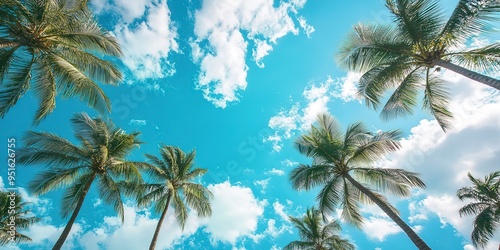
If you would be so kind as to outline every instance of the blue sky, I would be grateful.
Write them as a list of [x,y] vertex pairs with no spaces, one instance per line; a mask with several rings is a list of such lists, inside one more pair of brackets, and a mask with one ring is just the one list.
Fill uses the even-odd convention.
[[[196,165],[210,170],[200,181],[214,193],[212,218],[199,219],[191,215],[183,232],[179,229],[170,211],[160,234],[157,249],[280,249],[299,236],[288,220],[287,215],[300,216],[315,203],[316,190],[305,192],[292,191],[287,174],[298,164],[311,162],[293,148],[293,140],[308,128],[319,112],[331,112],[344,126],[362,120],[374,130],[401,129],[405,134],[400,151],[376,164],[380,166],[406,169],[420,173],[429,188],[415,191],[411,198],[404,200],[388,197],[401,212],[401,217],[412,226],[433,249],[474,249],[469,240],[472,217],[459,218],[458,210],[463,204],[455,196],[457,188],[469,185],[467,171],[479,177],[498,169],[500,157],[500,96],[477,83],[443,70],[443,77],[449,81],[453,97],[450,107],[455,114],[454,129],[445,135],[432,117],[418,109],[411,117],[389,121],[380,120],[377,112],[369,109],[354,95],[354,86],[360,75],[342,70],[335,63],[333,57],[341,41],[354,24],[361,22],[390,22],[382,1],[340,1],[202,0],[180,1],[150,0],[91,0],[92,7],[101,23],[118,38],[125,56],[117,63],[125,74],[124,83],[118,87],[102,86],[113,104],[113,112],[109,116],[120,127],[128,131],[140,131],[144,144],[132,154],[131,159],[143,161],[143,153],[156,154],[160,143],[178,146],[187,151],[196,149]],[[87,197],[70,237],[65,244],[66,249],[147,249],[159,216],[148,209],[138,210],[128,201],[123,226],[108,205],[100,202],[94,189]],[[12,137],[19,140],[26,130],[53,132],[74,141],[69,121],[74,113],[85,111],[94,117],[98,114],[75,99],[68,100],[58,99],[55,111],[36,128],[30,125],[38,103],[29,91],[0,122],[2,142]],[[55,242],[67,221],[59,216],[61,193],[55,192],[36,198],[23,189],[39,170],[35,167],[17,166],[17,183],[27,200],[31,202],[33,212],[44,219],[26,232],[35,241],[7,249],[45,249]],[[344,223],[342,235],[349,238],[359,249],[414,249],[407,236],[376,207],[367,206],[362,209],[366,220],[362,231]],[[446,0],[439,3],[448,12],[454,8],[456,1]],[[496,249],[500,241],[498,232],[486,249]],[[476,46],[489,41],[475,37],[468,46]],[[6,169],[2,169],[1,176],[6,177]],[[6,141],[1,147],[6,151]]]

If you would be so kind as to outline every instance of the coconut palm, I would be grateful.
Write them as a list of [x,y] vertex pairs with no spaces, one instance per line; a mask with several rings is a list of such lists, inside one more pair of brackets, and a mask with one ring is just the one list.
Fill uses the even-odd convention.
[[500,171],[496,171],[488,175],[483,179],[473,177],[469,172],[468,177],[473,184],[473,187],[465,187],[458,190],[457,195],[460,200],[470,199],[474,201],[462,207],[459,211],[460,216],[469,215],[475,215],[473,226],[473,230],[471,235],[472,243],[476,246],[484,247],[493,235],[496,229],[500,228]]
[[334,250],[332,249],[341,250],[354,250],[355,246],[346,239],[341,238],[338,233],[342,230],[340,224],[336,219],[326,223],[322,220],[321,212],[315,208],[306,209],[306,214],[301,218],[289,216],[290,220],[295,227],[299,230],[301,241],[294,241],[285,246],[283,250]]
[[155,211],[161,215],[155,230],[150,246],[151,250],[155,249],[158,236],[163,222],[171,202],[175,211],[176,220],[183,230],[188,217],[188,206],[196,210],[199,216],[203,217],[210,216],[212,212],[210,202],[211,192],[206,188],[200,184],[194,183],[193,181],[207,172],[207,169],[197,168],[193,168],[195,155],[195,150],[186,154],[180,148],[171,146],[160,146],[160,152],[161,158],[148,154],[145,155],[149,162],[147,171],[153,183],[144,184],[141,191],[143,194],[138,200],[138,204],[143,207],[148,206],[151,202],[155,202]]
[[[14,243],[28,242],[32,239],[26,235],[19,233],[19,230],[27,229],[33,224],[41,220],[41,219],[33,216],[29,216],[30,212],[26,207],[28,206],[28,203],[22,201],[21,196],[14,192],[14,193],[7,191],[0,191],[0,245],[6,245],[10,243]],[[12,224],[14,224],[15,229],[11,230]],[[12,222],[11,218],[15,218]]]
[[358,94],[365,99],[367,106],[377,109],[387,91],[394,88],[394,91],[381,111],[381,118],[387,119],[410,114],[417,103],[417,98],[420,91],[424,91],[423,107],[431,112],[445,132],[449,127],[452,115],[447,108],[449,97],[447,85],[435,72],[444,68],[496,89],[500,89],[500,80],[484,75],[500,71],[500,43],[494,43],[477,48],[468,49],[463,46],[472,37],[491,29],[488,21],[494,20],[500,10],[500,2],[493,0],[477,1],[461,0],[447,21],[435,0],[386,0],[386,5],[392,15],[394,21],[393,25],[375,24],[357,24],[341,46],[337,58],[338,64],[347,69],[363,73],[358,86]]
[[78,113],[71,120],[74,134],[79,142],[78,146],[69,141],[54,134],[43,132],[29,132],[24,136],[25,148],[20,149],[18,160],[21,164],[38,165],[43,165],[48,169],[38,174],[29,185],[30,192],[39,195],[61,188],[65,188],[61,205],[61,216],[65,218],[72,214],[61,235],[52,249],[60,249],[66,239],[88,193],[93,183],[97,181],[97,191],[100,197],[106,204],[111,204],[123,221],[124,215],[121,187],[133,185],[142,179],[139,171],[140,163],[129,161],[125,159],[135,147],[139,146],[138,132],[128,134],[111,123],[100,118],[90,118],[86,113]]
[[34,124],[38,123],[53,111],[57,94],[66,99],[77,95],[81,101],[101,112],[109,111],[111,106],[110,101],[97,83],[115,84],[121,80],[122,76],[118,69],[109,61],[102,58],[103,55],[107,58],[121,55],[120,47],[114,38],[106,31],[100,27],[87,8],[87,1],[79,0],[74,1],[66,0],[1,0],[0,6],[0,117],[3,117],[30,88],[40,101],[39,107],[34,118]]
[[398,212],[386,199],[381,193],[386,193],[402,197],[410,196],[410,188],[415,187],[424,188],[425,184],[418,176],[418,174],[401,169],[379,168],[370,166],[382,157],[385,153],[397,150],[400,146],[398,139],[401,135],[400,131],[395,131],[372,133],[361,122],[350,125],[344,134],[335,119],[328,114],[319,114],[317,120],[317,126],[311,126],[311,130],[299,138],[295,144],[299,152],[313,159],[312,165],[300,165],[291,171],[290,180],[294,189],[299,190],[309,190],[318,186],[323,186],[317,197],[319,210],[324,214],[333,214],[339,205],[342,209],[342,219],[356,226],[361,227],[363,219],[359,208],[361,204],[376,204],[404,231],[419,249],[430,249],[422,239],[399,217]]

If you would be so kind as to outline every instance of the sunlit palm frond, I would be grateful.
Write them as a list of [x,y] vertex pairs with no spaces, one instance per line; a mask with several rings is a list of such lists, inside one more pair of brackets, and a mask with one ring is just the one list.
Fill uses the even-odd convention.
[[489,30],[488,23],[494,20],[498,20],[498,13],[500,10],[500,3],[495,0],[479,1],[459,0],[459,3],[458,3],[443,29],[440,37],[443,42],[444,43],[449,46],[461,45],[467,39],[473,36]]

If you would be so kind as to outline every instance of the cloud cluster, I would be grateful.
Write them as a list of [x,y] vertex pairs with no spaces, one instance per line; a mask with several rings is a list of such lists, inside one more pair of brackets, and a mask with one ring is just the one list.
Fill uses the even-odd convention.
[[298,10],[305,6],[306,0],[296,0],[282,1],[276,6],[273,0],[256,0],[252,1],[238,0],[204,0],[201,9],[195,12],[195,36],[191,42],[193,60],[200,64],[201,70],[198,79],[198,87],[203,93],[204,97],[218,107],[225,108],[227,104],[239,100],[237,91],[246,89],[247,84],[246,80],[248,67],[246,63],[246,58],[248,47],[252,48],[252,57],[258,67],[264,67],[263,58],[271,52],[278,39],[290,33],[298,35],[299,29],[295,23],[296,21],[308,36],[314,31],[313,27],[307,24],[306,19],[298,14]]
[[[157,243],[157,249],[166,249],[181,243],[186,239],[198,232],[202,231],[208,234],[212,243],[216,245],[220,242],[236,246],[240,240],[245,238],[256,239],[258,221],[262,218],[267,201],[257,199],[250,188],[231,184],[227,181],[222,183],[210,185],[206,187],[215,195],[212,201],[212,216],[207,218],[198,218],[195,211],[191,211],[183,231],[176,221],[174,209],[168,209]],[[157,224],[159,220],[147,209],[139,209],[130,204],[124,206],[125,218],[123,225],[120,218],[116,216],[108,216],[96,225],[86,225],[84,220],[80,219],[75,223],[65,246],[69,249],[77,248],[90,249],[147,249]],[[48,248],[56,241],[65,226],[58,227],[52,226],[50,220],[46,220],[31,227],[25,234],[32,236],[33,240],[28,246],[36,248]],[[277,235],[279,231],[274,226],[275,222],[268,222],[271,223],[267,230],[269,234]]]
[[92,0],[91,2],[94,9],[97,14],[104,14],[113,16],[117,19],[114,28],[111,30],[118,40],[120,44],[124,54],[122,61],[132,73],[133,77],[139,80],[153,79],[167,77],[173,75],[175,71],[174,63],[169,60],[169,56],[173,53],[179,52],[177,28],[171,19],[171,14],[166,0],[138,0],[134,1],[118,0],[113,1],[109,0]]

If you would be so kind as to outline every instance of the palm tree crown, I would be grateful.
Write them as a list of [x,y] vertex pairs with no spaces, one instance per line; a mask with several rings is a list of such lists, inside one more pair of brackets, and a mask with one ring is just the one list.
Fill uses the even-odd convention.
[[64,98],[78,96],[80,100],[101,112],[110,110],[110,101],[95,81],[114,85],[123,77],[116,67],[108,61],[102,59],[97,55],[116,56],[121,56],[121,51],[117,41],[98,25],[88,9],[86,1],[82,0],[73,1],[59,0],[1,0],[0,7],[0,117],[3,117],[25,92],[31,88],[36,97],[40,100],[40,106],[35,115],[34,123],[38,123],[50,113],[55,107],[56,94],[60,94]]
[[139,206],[146,206],[152,202],[155,202],[155,211],[161,215],[151,243],[150,249],[154,249],[159,232],[169,206],[172,201],[177,221],[183,229],[188,217],[187,205],[197,211],[198,215],[203,217],[210,216],[212,212],[210,202],[211,192],[201,184],[193,183],[193,180],[205,174],[208,170],[200,168],[193,168],[194,163],[195,151],[190,152],[186,154],[180,148],[171,146],[162,146],[160,149],[161,158],[148,154],[146,156],[150,163],[147,171],[153,183],[145,184],[143,190],[144,194],[139,199]]
[[500,90],[500,80],[496,79],[475,72],[491,73],[500,71],[500,43],[494,43],[480,48],[468,49],[463,49],[463,45],[472,37],[489,30],[488,22],[494,19],[500,9],[500,2],[494,0],[480,1],[460,0],[448,21],[444,18],[436,0],[386,0],[386,5],[393,17],[394,25],[385,25],[357,24],[345,40],[337,56],[337,60],[340,65],[350,70],[358,71],[363,73],[358,86],[358,94],[365,98],[367,105],[376,109],[387,91],[391,89],[395,89],[382,110],[381,118],[388,119],[411,113],[416,104],[419,91],[424,90],[423,108],[428,109],[437,120],[444,131],[450,126],[452,115],[447,108],[449,100],[448,88],[441,78],[435,73],[440,67],[448,69]]
[[[22,201],[21,196],[17,194],[12,195],[12,193],[7,191],[0,191],[0,245],[6,245],[10,243],[18,243],[31,241],[31,238],[26,235],[22,234],[17,231],[29,228],[33,224],[41,220],[42,219],[32,216],[27,215],[31,212],[25,208],[29,204]],[[14,223],[16,230],[12,231],[10,224],[12,225],[11,218],[15,218]],[[14,206],[10,205],[12,200],[15,205]]]
[[475,215],[471,237],[474,246],[484,247],[493,235],[496,229],[500,227],[500,171],[497,171],[490,174],[483,179],[475,178],[468,172],[468,177],[473,184],[473,187],[465,187],[458,190],[457,195],[460,200],[470,199],[474,201],[464,206],[459,210],[460,216],[467,215]]
[[334,220],[328,223],[324,223],[321,217],[321,212],[315,208],[307,209],[306,214],[301,218],[293,217],[289,216],[290,220],[299,231],[301,241],[294,241],[284,247],[284,250],[331,250],[335,249],[340,250],[354,250],[355,246],[346,239],[341,238],[338,234],[341,230],[341,227],[338,221]]
[[53,249],[60,249],[66,239],[87,194],[93,182],[97,180],[99,197],[105,202],[112,205],[123,221],[124,215],[121,187],[137,183],[142,179],[138,167],[141,163],[128,161],[124,158],[136,147],[141,143],[137,137],[139,133],[128,134],[116,127],[110,122],[97,118],[92,119],[85,113],[75,114],[71,121],[73,126],[74,134],[80,143],[79,147],[69,141],[54,134],[43,132],[28,132],[24,138],[26,146],[19,151],[18,161],[22,164],[34,165],[39,164],[45,165],[48,169],[37,175],[34,180],[30,183],[29,188],[35,194],[40,195],[59,188],[66,187],[61,204],[61,213],[64,218],[71,214],[70,220]]
[[398,212],[379,192],[387,193],[401,197],[406,197],[410,195],[410,188],[415,187],[425,188],[425,184],[418,176],[418,174],[400,169],[378,168],[369,166],[381,158],[385,153],[397,150],[400,146],[398,139],[402,133],[398,131],[371,133],[361,122],[350,125],[344,134],[334,118],[327,114],[320,114],[317,120],[318,126],[312,126],[310,131],[299,138],[296,142],[296,146],[299,152],[313,159],[313,165],[301,164],[290,173],[290,180],[294,189],[301,190],[308,190],[320,185],[324,186],[317,197],[319,209],[323,214],[332,214],[339,205],[342,209],[342,218],[356,226],[361,227],[363,220],[360,210],[361,203],[368,204],[375,203],[399,225],[416,245],[420,249],[430,249],[406,223],[399,218]]

